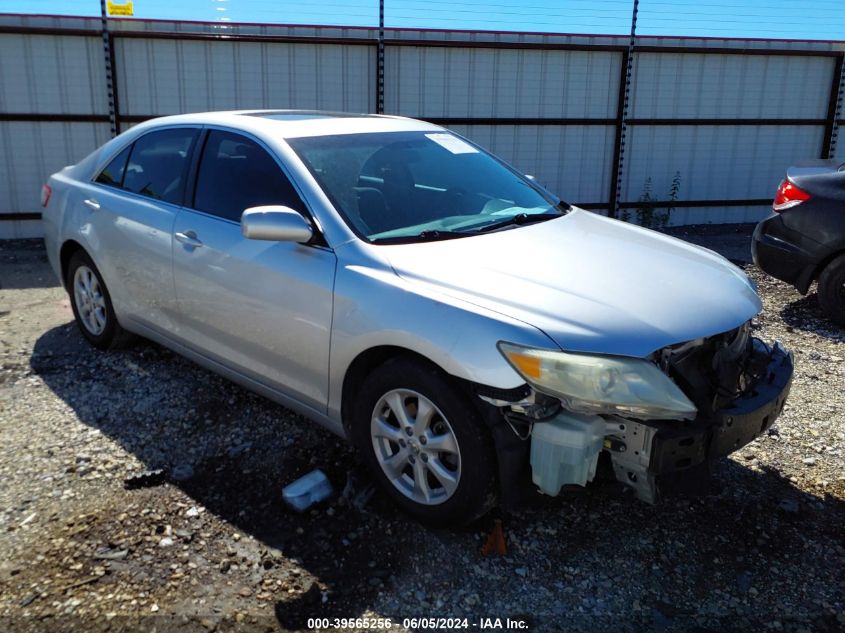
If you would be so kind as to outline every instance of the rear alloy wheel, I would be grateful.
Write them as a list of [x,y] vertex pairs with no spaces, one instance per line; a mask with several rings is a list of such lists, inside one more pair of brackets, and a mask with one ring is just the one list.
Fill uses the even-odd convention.
[[108,291],[98,270],[88,255],[83,251],[78,251],[71,256],[68,268],[66,286],[69,294],[73,313],[80,331],[91,344],[100,349],[109,349],[123,346],[132,340],[133,336],[124,330],[117,321]]
[[94,336],[102,335],[107,321],[106,306],[102,288],[97,277],[91,268],[83,264],[76,268],[73,278],[73,290],[75,302],[79,311],[80,322],[87,332]]
[[818,284],[818,296],[822,309],[828,318],[841,326],[845,327],[845,255],[841,255],[829,263],[824,269],[819,277]]
[[352,433],[354,442],[373,472],[380,487],[399,505],[422,522],[433,525],[459,524],[469,522],[489,510],[495,500],[495,455],[489,433],[464,395],[437,369],[408,358],[396,358],[377,368],[366,380],[353,407]]

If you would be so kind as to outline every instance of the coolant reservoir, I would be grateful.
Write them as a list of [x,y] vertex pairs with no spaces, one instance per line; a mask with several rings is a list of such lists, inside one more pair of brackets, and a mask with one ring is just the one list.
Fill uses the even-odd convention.
[[530,457],[533,481],[543,493],[553,496],[558,495],[563,485],[576,484],[583,486],[595,476],[598,457],[603,444],[605,429],[605,422],[601,417],[562,412],[549,420],[534,424],[532,431]]

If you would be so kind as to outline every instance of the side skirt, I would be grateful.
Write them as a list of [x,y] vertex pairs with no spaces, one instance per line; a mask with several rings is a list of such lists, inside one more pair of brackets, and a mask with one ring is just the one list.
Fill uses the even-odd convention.
[[201,366],[230,380],[235,383],[247,389],[265,397],[274,402],[292,410],[317,423],[336,435],[346,439],[346,434],[342,424],[339,420],[333,420],[324,413],[242,373],[227,366],[159,332],[139,323],[135,320],[125,319],[128,323],[122,324],[124,328],[138,335],[156,342],[187,358]]

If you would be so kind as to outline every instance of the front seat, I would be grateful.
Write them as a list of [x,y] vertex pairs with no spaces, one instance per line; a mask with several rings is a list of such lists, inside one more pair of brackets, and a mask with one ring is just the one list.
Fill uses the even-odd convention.
[[403,161],[403,156],[394,151],[381,150],[372,156],[367,162],[362,170],[364,174],[372,175],[382,180],[381,190],[385,206],[385,211],[382,223],[385,230],[416,224],[420,221],[416,216],[414,205],[414,181],[410,171]]

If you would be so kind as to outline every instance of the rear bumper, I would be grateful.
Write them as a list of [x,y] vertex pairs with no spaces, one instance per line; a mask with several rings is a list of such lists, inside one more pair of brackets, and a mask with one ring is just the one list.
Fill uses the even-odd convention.
[[774,215],[758,223],[753,235],[751,248],[753,260],[756,266],[769,275],[793,285],[802,293],[806,293],[811,283],[818,261],[818,255],[807,250],[804,238],[787,229],[779,215]]

